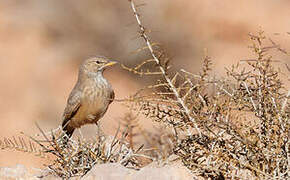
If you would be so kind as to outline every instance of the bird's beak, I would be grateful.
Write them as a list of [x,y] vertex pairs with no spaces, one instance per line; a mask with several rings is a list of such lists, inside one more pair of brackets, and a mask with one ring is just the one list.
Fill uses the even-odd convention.
[[105,64],[105,67],[111,66],[117,64],[119,62],[113,61],[108,62],[110,63]]

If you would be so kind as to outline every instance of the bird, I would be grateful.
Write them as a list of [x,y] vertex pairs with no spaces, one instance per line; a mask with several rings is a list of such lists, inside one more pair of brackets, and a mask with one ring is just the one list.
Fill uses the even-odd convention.
[[72,136],[75,129],[87,124],[97,124],[99,120],[103,117],[112,101],[114,100],[115,94],[110,83],[104,78],[103,74],[104,70],[116,64],[117,62],[103,56],[94,56],[83,61],[79,68],[78,79],[67,100],[67,103],[62,116],[62,128],[63,132],[67,135],[68,139]]

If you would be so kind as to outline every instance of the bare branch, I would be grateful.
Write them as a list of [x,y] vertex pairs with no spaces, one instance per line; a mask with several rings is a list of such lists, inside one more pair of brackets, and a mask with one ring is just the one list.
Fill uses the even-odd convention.
[[196,121],[191,115],[190,111],[180,96],[177,89],[176,88],[173,84],[169,77],[167,76],[166,71],[161,65],[161,63],[154,51],[149,37],[147,35],[145,31],[145,27],[142,24],[138,13],[137,12],[136,7],[133,0],[129,0],[130,4],[131,2],[131,7],[133,11],[137,22],[141,31],[141,36],[144,40],[151,54],[151,55],[156,62],[157,66],[158,65],[161,72],[166,81],[176,97],[178,102],[182,107],[185,111],[185,112],[189,119],[193,124],[200,137],[202,136],[201,130],[199,128]]

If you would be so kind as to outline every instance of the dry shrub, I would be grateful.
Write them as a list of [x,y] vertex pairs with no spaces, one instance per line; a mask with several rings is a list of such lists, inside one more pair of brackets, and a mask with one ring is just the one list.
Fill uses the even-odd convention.
[[288,99],[290,94],[280,79],[282,73],[274,67],[271,54],[274,49],[289,55],[286,51],[281,49],[280,46],[265,37],[263,32],[259,31],[256,35],[250,34],[249,36],[252,43],[250,47],[255,57],[252,59],[242,60],[237,64],[227,69],[227,76],[220,80],[210,76],[211,66],[211,58],[205,54],[202,70],[198,76],[184,70],[172,70],[169,59],[158,43],[153,43],[149,37],[148,32],[142,24],[134,2],[130,0],[131,6],[140,29],[140,37],[144,40],[146,47],[140,47],[140,51],[148,50],[153,59],[146,60],[132,68],[123,65],[123,68],[141,76],[154,75],[157,79],[155,83],[148,86],[145,90],[149,89],[153,92],[149,94],[144,90],[140,90],[127,101],[132,109],[142,113],[149,118],[167,125],[175,134],[175,146],[172,151],[181,158],[185,166],[194,172],[206,177],[222,179],[227,178],[241,178],[241,171],[253,178],[286,179],[290,177],[289,134],[289,116],[290,108]]
[[[126,139],[128,135],[125,130],[121,132],[119,128],[114,137],[108,136],[103,135],[98,131],[94,140],[87,140],[80,138],[76,140],[67,138],[64,132],[60,131],[56,133],[52,133],[48,136],[42,132],[42,134],[45,140],[40,140],[32,139],[41,146],[43,151],[50,154],[54,155],[54,161],[49,165],[47,165],[49,171],[48,175],[51,174],[62,178],[81,177],[85,175],[93,166],[97,164],[110,163],[119,163],[128,168],[138,169],[143,166],[141,161],[139,157],[142,157],[143,159],[150,158],[145,155],[141,154],[142,148],[138,148],[137,150],[133,150],[130,145]],[[55,135],[60,134],[62,135]]]
[[145,153],[142,146],[134,150],[129,141],[127,141],[128,137],[128,130],[120,131],[120,127],[116,132],[115,136],[105,136],[98,130],[95,139],[87,140],[80,138],[75,139],[71,138],[69,139],[63,131],[59,128],[49,132],[45,132],[37,125],[41,134],[34,136],[25,136],[27,137],[20,136],[17,138],[5,138],[0,141],[0,150],[10,150],[31,153],[46,159],[50,159],[52,163],[45,165],[48,167],[42,172],[40,177],[50,176],[59,177],[64,179],[68,179],[72,177],[83,177],[95,164],[114,163],[119,163],[125,167],[138,170],[153,159]]

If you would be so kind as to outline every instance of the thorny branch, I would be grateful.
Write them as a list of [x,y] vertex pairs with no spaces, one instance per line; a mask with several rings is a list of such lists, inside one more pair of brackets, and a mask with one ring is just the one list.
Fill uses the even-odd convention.
[[[175,72],[173,77],[169,76],[168,66],[163,64],[165,56],[159,57],[159,49],[153,46],[145,28],[142,23],[133,0],[129,0],[136,20],[139,26],[141,38],[145,41],[147,47],[163,79],[157,81],[157,85],[152,85],[155,91],[150,95],[154,98],[144,100],[140,96],[132,101],[141,101],[142,109],[147,117],[162,122],[166,122],[176,128],[180,128],[180,133],[186,133],[187,128],[183,128],[190,124],[198,133],[178,137],[173,152],[183,160],[184,165],[193,171],[206,174],[210,177],[233,177],[233,171],[249,170],[253,176],[268,178],[286,177],[289,170],[289,122],[289,92],[285,94],[282,82],[279,78],[279,72],[272,66],[272,62],[281,62],[277,60],[273,60],[271,56],[267,54],[269,50],[275,49],[281,52],[280,46],[271,41],[272,45],[264,46],[265,35],[260,30],[257,35],[249,34],[252,44],[251,48],[256,58],[241,61],[245,67],[238,63],[227,70],[226,80],[217,80],[209,76],[211,62],[209,57],[205,56],[202,73],[198,76],[181,69],[182,74]],[[142,65],[149,62],[145,60],[134,68],[126,69],[132,72],[142,69]],[[180,112],[172,110],[171,102],[179,108]],[[169,101],[163,104],[165,110],[159,105],[158,101],[162,102]],[[215,90],[211,93],[212,84]],[[156,86],[163,86],[159,90]],[[206,167],[201,171],[200,167]],[[241,115],[246,117],[239,117]]]
[[131,2],[131,7],[133,11],[137,22],[141,31],[140,33],[142,38],[143,38],[152,56],[159,68],[162,74],[169,86],[173,92],[178,102],[182,107],[189,119],[193,124],[200,137],[202,137],[202,135],[201,131],[198,126],[196,120],[190,115],[190,111],[183,100],[180,96],[177,89],[176,88],[173,84],[170,78],[167,76],[166,71],[162,65],[161,66],[161,62],[157,56],[154,51],[149,37],[146,33],[145,28],[142,24],[138,12],[137,12],[135,4],[133,0],[129,0],[130,4]]

